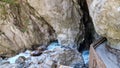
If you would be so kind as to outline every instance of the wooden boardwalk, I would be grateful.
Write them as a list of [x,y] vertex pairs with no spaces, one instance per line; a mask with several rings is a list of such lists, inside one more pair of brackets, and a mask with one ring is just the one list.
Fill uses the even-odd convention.
[[104,63],[98,55],[95,50],[95,48],[105,41],[107,40],[104,38],[100,38],[100,39],[94,42],[90,45],[90,51],[89,64],[89,68],[106,68],[105,64]]

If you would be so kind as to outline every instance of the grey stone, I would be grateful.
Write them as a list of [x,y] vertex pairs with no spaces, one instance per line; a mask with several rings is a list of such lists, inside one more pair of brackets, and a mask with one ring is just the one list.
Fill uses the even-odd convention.
[[74,68],[72,67],[63,65],[59,65],[58,68]]
[[[43,61],[41,63],[47,64],[46,63],[48,64],[46,65],[51,65],[51,67],[54,62],[58,65],[60,64],[63,65],[70,66],[74,67],[76,63],[77,65],[79,62],[79,66],[81,66],[81,68],[84,64],[83,60],[80,53],[76,50],[73,48],[74,49],[67,47],[69,48],[61,47],[63,48],[57,47],[59,48],[55,48],[55,49],[51,51],[52,50],[48,50],[44,52],[43,53],[39,58],[38,61]],[[47,63],[48,61],[52,63]]]
[[0,65],[6,64],[10,64],[10,62],[6,60],[2,60],[0,63]]
[[112,47],[112,48],[119,49],[120,49],[120,7],[119,3],[120,5],[120,0],[110,0],[112,1],[106,0],[87,0],[90,14],[92,18],[96,32],[100,35],[106,37],[108,40],[108,45]]
[[[0,14],[0,55],[4,55],[3,54],[7,57],[13,56],[14,55],[20,52],[25,50],[26,48],[30,49],[33,46],[47,45],[50,41],[55,40],[56,40],[56,35],[54,30],[40,15],[35,12],[37,10],[33,10],[29,5],[30,4],[23,4],[26,2],[24,1],[21,2],[25,2],[23,3],[18,2],[16,3],[20,6],[18,7],[14,5],[9,5],[9,3],[5,4],[5,3],[0,1],[0,5],[3,5],[4,7],[4,8],[0,8],[0,12],[7,12],[6,13],[6,15],[5,15],[1,13]],[[5,19],[1,18],[5,16]],[[19,14],[18,12],[20,12],[20,16]],[[20,9],[22,10],[17,10]],[[4,10],[5,8],[5,11]]]
[[65,46],[77,44],[75,42],[77,37],[78,38],[79,38],[80,43],[83,39],[83,36],[84,26],[82,22],[80,22],[81,17],[82,15],[82,11],[81,13],[80,7],[77,2],[77,0],[35,0],[37,1],[32,0],[28,0],[28,2],[39,14],[41,16],[52,26],[55,31],[57,35],[57,38],[60,44]]
[[4,65],[0,65],[0,68],[18,68],[18,65],[16,64],[2,64]]

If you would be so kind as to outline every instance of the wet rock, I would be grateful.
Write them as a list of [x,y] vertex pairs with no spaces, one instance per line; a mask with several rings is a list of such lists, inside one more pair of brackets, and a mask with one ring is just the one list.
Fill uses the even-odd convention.
[[63,65],[59,65],[58,68],[75,68],[73,67]]
[[[3,68],[4,68],[4,65],[6,68],[14,67],[19,68],[83,68],[84,64],[81,54],[82,53],[80,53],[74,48],[67,47],[63,46],[56,46],[56,47],[50,50],[45,50],[41,55],[37,56],[33,56],[25,57],[27,56],[26,53],[27,53],[31,54],[29,53],[31,52],[27,51],[21,54],[24,56],[20,56],[18,53],[17,57],[10,57],[13,59],[15,58],[16,59],[15,63],[9,64],[11,63],[6,63],[6,62],[2,64],[1,64]],[[8,67],[5,66],[6,65],[8,64]]]
[[9,64],[10,64],[10,62],[6,60],[1,60],[0,63],[0,65]]
[[0,58],[0,62],[2,62],[2,60],[4,59]]
[[33,45],[32,48],[32,50],[45,50],[47,45],[35,45],[37,46]]
[[55,68],[55,64],[52,60],[48,60],[44,62],[49,66],[51,66],[51,68]]
[[37,49],[37,50],[42,51],[46,50],[47,46],[45,45],[41,46],[40,45]]
[[36,50],[32,52],[31,51],[31,56],[40,56],[42,53],[42,51]]
[[6,59],[6,58],[3,54],[2,56],[1,54],[0,59]]
[[36,50],[32,52],[31,51],[31,56],[40,56],[44,50],[46,50],[47,47],[45,46],[38,46],[40,47],[36,48]]
[[40,64],[40,67],[43,68],[56,68],[57,66],[54,61],[53,61],[49,59],[50,60],[46,60],[44,63]]
[[18,56],[18,60],[17,58],[15,62],[16,63],[20,64],[25,62],[26,58],[24,56],[20,56],[19,58]]
[[26,58],[23,56],[21,56],[17,59],[16,59],[15,63],[18,64],[18,68],[24,68],[25,64],[25,62]]
[[84,63],[74,63],[76,64],[72,64],[71,67],[76,68],[86,68],[88,67],[84,67],[86,66],[82,64]]
[[0,65],[0,68],[18,68],[18,65],[16,64],[2,64],[4,65]]
[[41,66],[37,64],[33,64],[28,67],[29,68],[41,68],[43,67],[39,67]]
[[[25,68],[31,67],[29,66],[33,63],[29,61],[26,61],[24,65]],[[38,63],[38,65],[39,65],[39,64]]]
[[[38,59],[37,57],[33,59],[35,60],[32,62],[36,64],[37,63],[38,64],[39,62],[41,66],[42,63],[42,66],[51,65],[53,64],[50,64],[55,62],[58,66],[60,64],[68,66],[73,66],[73,68],[76,64],[80,63],[79,64],[81,67],[82,68],[82,67],[84,64],[83,60],[80,53],[76,50],[73,48],[73,49],[69,47],[61,47],[63,48],[58,47],[52,50],[47,50],[42,53],[44,54],[41,54],[41,57],[40,55]],[[49,65],[48,61],[51,62]]]
[[47,48],[47,50],[54,50],[55,48],[59,48],[60,47],[61,48],[60,44],[57,42],[53,42],[50,44],[49,45]]
[[30,56],[31,51],[27,50],[25,52],[21,53],[18,54],[14,56],[7,59],[10,63],[15,63],[15,61],[18,61],[16,60],[20,58],[18,57],[22,57],[20,56],[27,58],[31,57]]

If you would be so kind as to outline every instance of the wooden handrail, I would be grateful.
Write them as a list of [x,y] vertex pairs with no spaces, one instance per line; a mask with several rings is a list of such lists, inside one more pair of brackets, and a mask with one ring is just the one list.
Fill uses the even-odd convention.
[[91,44],[90,47],[90,51],[89,64],[89,68],[106,68],[105,64],[104,63],[98,55],[95,50],[100,44],[106,41],[106,38],[101,38]]

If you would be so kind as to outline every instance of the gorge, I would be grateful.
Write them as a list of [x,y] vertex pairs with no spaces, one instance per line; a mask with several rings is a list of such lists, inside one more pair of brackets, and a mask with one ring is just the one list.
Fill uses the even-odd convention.
[[[115,49],[119,52],[120,46],[120,37],[119,32],[120,34],[119,26],[120,8],[120,1],[118,0],[110,0],[112,1],[106,0],[1,0],[0,3],[0,60],[0,68],[11,68],[9,67],[16,68],[88,68],[89,50],[91,44],[98,39],[103,37],[107,39],[106,43],[110,48]],[[98,50],[96,50],[100,55],[102,51]]]

